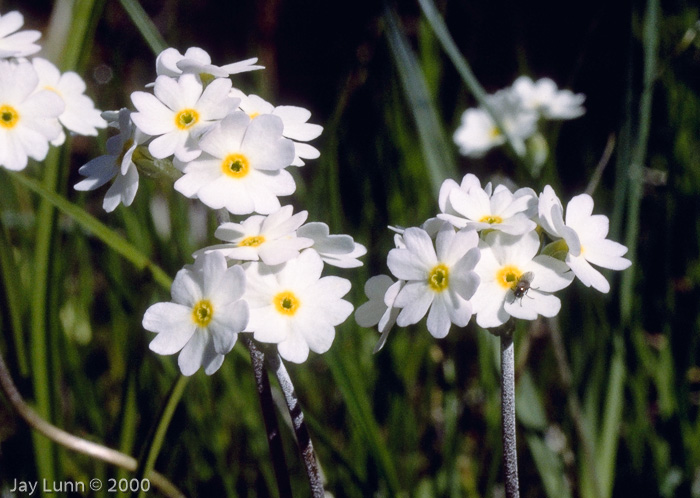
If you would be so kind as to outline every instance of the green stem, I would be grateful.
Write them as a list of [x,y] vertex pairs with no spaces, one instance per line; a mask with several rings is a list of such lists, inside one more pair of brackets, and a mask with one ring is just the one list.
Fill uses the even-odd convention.
[[168,47],[168,45],[160,33],[143,8],[137,0],[120,0],[120,2],[132,21],[143,37],[155,55],[157,55]]
[[[157,424],[151,432],[143,448],[136,472],[136,478],[139,482],[146,476],[152,473],[159,452],[164,442],[166,432],[174,414],[176,408],[183,394],[189,378],[180,374],[173,384],[162,409]],[[133,494],[141,497],[146,496],[145,491],[141,490]]]

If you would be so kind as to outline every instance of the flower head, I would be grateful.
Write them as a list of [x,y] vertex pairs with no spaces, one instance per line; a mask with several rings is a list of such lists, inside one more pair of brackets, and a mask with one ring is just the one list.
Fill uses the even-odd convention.
[[293,215],[293,207],[288,205],[267,216],[255,215],[248,218],[239,224],[230,222],[220,225],[215,232],[215,236],[226,243],[209,247],[199,251],[194,255],[216,251],[222,253],[230,260],[253,261],[259,260],[268,265],[275,265],[283,263],[298,256],[301,250],[309,247],[314,243],[311,239],[297,236],[297,229],[306,220],[308,213],[304,211]]
[[323,130],[322,126],[306,122],[311,116],[311,112],[306,109],[295,106],[274,106],[256,95],[247,95],[239,90],[234,88],[230,94],[241,99],[240,108],[252,118],[266,114],[271,114],[279,117],[283,123],[283,136],[293,140],[295,148],[295,157],[291,164],[293,166],[304,166],[303,159],[316,159],[321,155],[316,148],[304,142],[317,138]]
[[287,261],[284,265],[268,266],[263,263],[250,263],[246,270],[248,284],[245,297],[250,306],[250,320],[246,331],[253,332],[255,339],[263,342],[276,343],[280,356],[289,361],[300,363],[306,360],[310,350],[321,354],[329,349],[335,336],[335,327],[343,322],[352,313],[353,305],[341,298],[350,290],[350,281],[334,276],[321,277],[323,262],[314,249],[306,249],[297,258]]
[[156,59],[156,70],[158,75],[163,75],[176,78],[185,73],[193,74],[207,82],[213,78],[228,77],[229,75],[261,69],[265,67],[254,65],[258,58],[253,58],[222,66],[216,66],[212,64],[210,55],[204,50],[198,47],[189,47],[183,56],[176,48],[167,48],[158,55]]
[[41,47],[33,42],[39,39],[41,35],[39,31],[33,30],[17,31],[24,25],[24,19],[22,14],[17,11],[11,11],[4,15],[0,15],[0,58],[19,57],[25,57],[39,51]]
[[150,343],[149,348],[159,354],[166,355],[180,352],[178,363],[183,375],[193,375],[201,366],[209,376],[219,369],[226,354],[232,350],[239,333],[245,328],[248,321],[248,305],[242,298],[245,288],[245,275],[243,269],[237,265],[229,268],[223,255],[213,252],[198,258],[193,265],[187,266],[178,272],[172,286],[172,302],[154,304],[144,313],[143,324],[145,329],[158,334]]
[[541,225],[550,235],[561,240],[554,242],[550,248],[554,250],[563,250],[565,254],[565,262],[584,285],[594,288],[604,293],[610,292],[610,285],[606,278],[590,264],[615,270],[623,270],[631,266],[631,261],[623,257],[627,250],[624,245],[608,239],[609,221],[605,215],[592,215],[594,203],[590,195],[584,194],[573,197],[567,205],[566,218],[564,221],[562,204],[550,186],[546,186],[539,198],[539,212]]
[[528,76],[521,76],[515,80],[512,86],[512,90],[520,99],[524,108],[537,112],[546,119],[574,119],[584,114],[585,110],[582,106],[585,99],[583,94],[575,94],[568,90],[559,90],[555,82],[548,78],[543,78],[533,82]]
[[456,233],[453,227],[445,222],[436,237],[435,245],[426,231],[419,228],[407,228],[402,235],[405,248],[392,249],[389,253],[387,263],[394,276],[406,282],[396,297],[394,306],[401,309],[396,321],[399,326],[405,326],[416,323],[429,311],[427,323],[428,331],[436,338],[446,337],[452,323],[461,327],[465,327],[472,315],[472,306],[469,300],[474,294],[479,284],[479,278],[473,270],[479,260],[478,235],[474,229],[465,229]]
[[533,320],[539,315],[550,317],[554,316],[559,312],[561,305],[560,299],[550,293],[563,289],[571,283],[573,276],[566,264],[550,256],[538,254],[540,243],[536,230],[519,235],[512,235],[495,231],[487,234],[479,244],[481,252],[481,259],[474,269],[480,278],[481,283],[472,300],[477,323],[486,328],[501,326],[511,316],[522,319]]
[[61,127],[57,118],[63,113],[65,106],[63,99],[54,92],[46,90],[37,91],[38,77],[31,63],[25,61],[13,62],[0,60],[0,165],[12,170],[21,170],[26,167],[29,157],[39,161],[46,157],[49,147],[49,142],[58,138],[61,133]]
[[116,178],[106,193],[103,206],[106,212],[112,212],[120,203],[126,206],[131,205],[138,189],[139,173],[133,161],[133,155],[138,145],[142,144],[148,137],[135,128],[131,120],[131,111],[123,109],[118,112],[118,122],[119,134],[108,139],[106,144],[107,154],[93,159],[79,169],[79,174],[88,177],[75,185],[75,189],[81,191],[89,191],[97,189],[112,179]]
[[310,222],[298,228],[297,235],[312,240],[312,246],[315,251],[318,252],[324,262],[333,266],[344,268],[352,268],[362,266],[362,262],[356,259],[366,254],[367,250],[363,245],[355,242],[351,236],[343,234],[338,234],[330,235],[329,228],[325,223],[319,222]]
[[278,195],[291,195],[295,190],[296,186],[292,177],[284,168],[293,161],[294,147],[290,140],[282,137],[282,122],[278,117],[269,115],[261,116],[252,120],[243,111],[235,111],[218,123],[198,144],[204,152],[199,158],[185,165],[183,176],[175,182],[174,187],[185,196],[199,199],[206,205],[213,209],[225,208],[233,214],[247,214],[251,213],[270,214],[280,208]]
[[440,193],[440,207],[445,212],[438,214],[438,218],[448,221],[458,228],[472,227],[478,230],[490,229],[497,230],[514,235],[518,235],[535,229],[536,225],[530,218],[537,210],[537,198],[534,191],[528,188],[519,189],[514,194],[506,186],[498,185],[493,191],[490,182],[482,189],[479,180],[473,175],[469,174],[464,177],[461,186],[457,186],[456,182],[449,180],[443,183]]
[[132,120],[141,131],[156,138],[149,144],[149,152],[156,158],[162,159],[173,155],[182,162],[188,162],[198,157],[201,152],[197,142],[201,135],[238,106],[240,100],[229,97],[231,82],[228,78],[217,78],[205,87],[193,74],[183,74],[176,80],[167,76],[159,76],[155,81],[154,95],[144,92],[133,92],[131,98],[138,112],[132,114]]
[[[73,71],[61,74],[57,67],[49,61],[38,57],[31,60],[39,78],[38,89],[51,90],[61,97],[65,104],[65,109],[58,118],[62,125],[70,131],[81,135],[92,136],[97,135],[97,128],[106,128],[107,122],[101,117],[99,109],[95,109],[93,101],[84,94],[86,86],[81,77]],[[62,133],[58,140],[54,141],[53,145],[60,145],[66,137]]]

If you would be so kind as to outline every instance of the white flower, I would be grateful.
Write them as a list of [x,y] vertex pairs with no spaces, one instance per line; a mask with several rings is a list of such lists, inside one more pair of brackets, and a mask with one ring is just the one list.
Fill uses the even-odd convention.
[[441,187],[439,198],[441,207],[445,212],[438,214],[438,218],[448,221],[458,228],[472,227],[478,230],[490,229],[497,230],[514,235],[518,235],[536,229],[536,223],[529,219],[537,210],[537,198],[534,191],[528,188],[522,188],[513,193],[503,185],[498,185],[493,191],[490,182],[482,190],[479,180],[473,175],[469,174],[464,177],[461,188],[453,181],[445,181]]
[[131,111],[123,109],[119,111],[119,134],[108,139],[106,144],[107,154],[93,159],[78,169],[81,175],[88,177],[75,185],[75,189],[81,191],[89,191],[97,189],[112,179],[116,177],[114,182],[107,191],[103,203],[103,207],[106,212],[111,212],[121,203],[125,206],[131,205],[138,189],[139,175],[132,158],[137,146],[144,142],[148,138],[136,128],[131,121]]
[[389,332],[395,323],[398,315],[401,310],[394,306],[395,299],[405,282],[401,280],[394,282],[388,275],[379,275],[370,278],[366,283],[364,289],[365,293],[369,300],[357,308],[355,312],[355,319],[358,325],[365,327],[372,327],[377,325],[381,336],[373,351],[375,353],[381,350],[385,344],[388,337]]
[[211,246],[195,253],[196,258],[202,252],[207,253],[215,250],[225,255],[227,259],[233,260],[252,261],[260,260],[267,265],[275,265],[283,263],[298,256],[301,250],[310,247],[314,242],[310,239],[297,236],[297,229],[306,219],[309,213],[302,211],[293,215],[293,207],[289,205],[281,208],[268,216],[253,215],[239,224],[230,222],[224,223],[217,228],[215,236],[219,239],[229,243]]
[[38,84],[38,77],[31,63],[24,61],[16,62],[0,61],[0,165],[12,170],[21,170],[26,167],[29,157],[39,161],[43,160],[48,153],[49,143],[60,135],[62,129],[57,119],[65,109],[64,101],[54,92],[46,90],[35,91]]
[[[465,111],[461,118],[461,123],[455,132],[453,138],[463,155],[477,158],[483,156],[489,149],[506,143],[506,137],[499,129],[487,111],[481,108],[472,108]],[[536,132],[537,114],[522,107],[518,98],[507,91],[503,90],[487,97],[491,107],[500,119],[501,123],[513,142],[512,144],[518,154],[525,154],[525,140]]]
[[19,57],[25,57],[39,51],[41,47],[33,42],[39,39],[41,35],[39,31],[34,30],[16,31],[23,26],[24,22],[23,15],[17,11],[11,11],[4,15],[0,16],[0,58]]
[[452,323],[460,327],[466,326],[472,315],[472,306],[469,300],[474,294],[479,284],[479,278],[473,270],[479,259],[478,234],[474,229],[466,229],[455,233],[454,228],[448,223],[444,223],[437,235],[435,245],[426,231],[419,228],[409,228],[404,231],[403,238],[406,247],[393,249],[389,252],[387,263],[394,276],[406,282],[396,297],[394,306],[402,309],[397,318],[397,325],[407,326],[418,322],[430,310],[427,321],[428,330],[436,338],[446,337]]
[[174,48],[167,48],[158,55],[156,59],[156,70],[158,75],[163,75],[176,78],[184,73],[194,74],[201,78],[204,74],[210,77],[228,77],[229,75],[261,69],[265,67],[254,65],[258,58],[253,58],[222,66],[216,66],[211,64],[211,56],[204,50],[197,47],[189,47],[184,55]]
[[[616,270],[623,270],[631,266],[631,261],[623,257],[627,250],[626,246],[606,238],[609,228],[609,220],[605,215],[592,215],[594,203],[592,198],[587,194],[578,195],[571,199],[567,205],[566,214],[566,221],[564,221],[562,203],[548,184],[540,195],[539,204],[540,223],[549,234],[556,238],[561,238],[564,243],[562,248],[566,253],[565,261],[583,284],[606,294],[610,289],[609,281],[589,263],[605,268]],[[563,244],[555,242],[552,249],[557,250]]]
[[548,78],[543,78],[533,82],[528,76],[521,76],[515,80],[512,86],[512,91],[520,98],[524,108],[537,112],[547,119],[574,119],[584,114],[585,110],[582,105],[586,97],[582,94],[574,94],[568,90],[559,90],[555,82]]
[[269,214],[281,208],[277,196],[293,194],[296,186],[290,173],[283,169],[291,163],[295,150],[291,141],[282,137],[282,121],[275,116],[267,115],[251,120],[243,111],[235,111],[220,122],[198,143],[204,152],[199,158],[189,163],[184,169],[184,175],[174,183],[174,188],[187,197],[198,198],[206,205],[213,209],[225,208],[233,214],[247,214],[252,213]]
[[[62,98],[65,104],[65,109],[58,119],[68,130],[81,135],[90,136],[97,136],[97,128],[105,128],[108,124],[100,115],[101,110],[95,109],[93,101],[84,94],[86,86],[81,77],[76,73],[71,71],[61,74],[58,68],[46,59],[35,57],[31,62],[39,77],[38,88],[52,91]],[[65,134],[62,133],[59,139],[53,141],[53,145],[61,145],[65,139]]]
[[[497,327],[506,322],[510,316],[534,321],[538,314],[548,317],[554,316],[560,311],[561,303],[559,299],[550,293],[563,289],[571,283],[574,275],[563,262],[546,255],[537,255],[540,244],[539,237],[535,230],[521,235],[511,235],[495,231],[487,234],[484,240],[479,243],[481,258],[475,269],[481,280],[479,287],[471,301],[476,315],[477,324],[484,328]],[[518,286],[524,278],[524,285],[519,292]]]
[[246,299],[250,306],[250,320],[246,331],[253,332],[256,340],[269,343],[276,343],[280,357],[299,364],[307,359],[310,350],[321,354],[329,349],[335,336],[335,326],[339,325],[352,313],[353,305],[341,298],[350,290],[350,281],[334,276],[321,277],[323,262],[314,249],[306,249],[298,257],[280,265],[272,267],[256,262],[250,263],[246,270],[247,282]]
[[300,227],[297,231],[297,235],[301,237],[305,237],[313,241],[312,247],[321,257],[325,263],[342,268],[352,268],[362,266],[362,262],[356,259],[366,254],[367,250],[363,245],[355,242],[351,236],[343,234],[329,235],[329,226],[321,222],[310,222]]
[[178,272],[171,288],[172,302],[153,304],[145,313],[142,327],[158,334],[149,345],[151,350],[162,355],[174,354],[179,351],[178,365],[184,375],[193,375],[202,365],[206,374],[211,375],[219,369],[226,354],[231,351],[237,339],[238,333],[244,329],[248,321],[248,305],[242,298],[245,288],[245,275],[243,269],[238,265],[227,268],[226,260],[221,254],[214,253],[204,255]]
[[247,95],[235,88],[231,90],[231,95],[241,99],[240,108],[252,118],[266,114],[272,114],[277,116],[283,121],[283,136],[294,141],[295,149],[295,157],[292,166],[301,166],[305,164],[302,159],[316,159],[321,155],[316,148],[304,142],[317,138],[321,133],[323,129],[320,125],[312,124],[307,122],[312,114],[306,109],[295,106],[274,106],[256,95]]
[[204,88],[202,83],[192,74],[184,74],[176,80],[166,76],[160,76],[155,80],[154,95],[144,92],[132,92],[131,99],[138,111],[132,115],[132,120],[141,131],[156,138],[149,144],[149,152],[156,158],[162,159],[174,155],[180,161],[187,162],[197,158],[201,152],[197,142],[203,133],[237,107],[239,100],[228,96],[232,82],[226,78],[216,78]]

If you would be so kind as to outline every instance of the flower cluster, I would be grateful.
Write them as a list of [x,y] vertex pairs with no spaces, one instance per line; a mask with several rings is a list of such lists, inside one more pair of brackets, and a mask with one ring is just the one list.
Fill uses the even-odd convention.
[[475,314],[477,324],[485,328],[499,327],[512,317],[533,321],[539,315],[550,317],[557,315],[562,304],[554,293],[567,287],[576,276],[585,285],[606,293],[611,289],[608,281],[594,266],[621,271],[632,264],[624,257],[627,247],[608,239],[608,217],[593,214],[593,200],[588,194],[581,194],[571,199],[564,210],[561,202],[551,187],[547,185],[539,196],[530,188],[522,188],[513,192],[504,185],[492,186],[490,182],[483,187],[476,176],[468,173],[460,184],[450,179],[443,183],[439,196],[440,213],[419,227],[396,230],[395,247],[388,254],[387,264],[396,281],[387,275],[371,277],[364,288],[369,301],[356,309],[355,318],[359,325],[369,327],[377,325],[382,336],[375,350],[380,350],[393,323],[404,326],[416,323],[428,313],[427,328],[435,338],[446,336],[452,324],[463,328]]
[[194,46],[183,54],[170,47],[156,57],[156,81],[145,86],[151,91],[135,91],[130,98],[136,110],[124,109],[104,114],[119,133],[107,141],[107,154],[92,160],[79,169],[86,178],[74,187],[79,190],[93,190],[114,179],[102,205],[108,213],[121,204],[130,206],[138,190],[139,169],[144,161],[156,169],[165,165],[177,173],[174,189],[189,198],[197,199],[210,208],[248,217],[236,222],[223,222],[214,233],[221,243],[195,251],[195,262],[179,271],[171,288],[172,302],[154,304],[144,314],[143,327],[157,334],[149,349],[164,355],[180,352],[178,363],[183,374],[192,375],[202,366],[207,374],[216,372],[241,333],[251,333],[256,341],[276,344],[281,358],[298,363],[305,361],[311,351],[322,353],[328,350],[334,340],[335,328],[351,314],[354,307],[343,298],[351,288],[348,279],[322,275],[325,263],[345,269],[362,265],[358,259],[367,250],[347,235],[332,235],[325,223],[307,222],[307,211],[295,213],[291,205],[282,206],[278,197],[294,194],[297,185],[286,167],[304,165],[304,160],[319,158],[319,151],[306,142],[320,136],[323,127],[308,122],[311,112],[296,106],[274,106],[255,95],[247,95],[233,85],[230,75],[263,68],[253,59],[221,66],[213,65],[208,52]]
[[[551,79],[543,78],[534,82],[528,76],[521,76],[515,80],[512,86],[487,97],[487,101],[492,112],[496,114],[518,154],[525,154],[527,141],[539,136],[537,124],[541,120],[557,120],[572,119],[582,116],[585,111],[582,104],[585,99],[584,94],[574,94],[568,90],[559,90],[557,86]],[[454,134],[454,140],[463,155],[476,158],[481,157],[493,147],[503,145],[506,141],[506,137],[492,118],[491,114],[485,109],[479,107],[467,109],[461,117],[461,123]]]
[[17,171],[25,169],[30,158],[40,161],[45,159],[50,145],[60,146],[66,138],[64,128],[70,132],[82,135],[97,135],[97,129],[108,126],[91,100],[84,94],[86,86],[80,76],[73,72],[61,73],[55,65],[48,60],[38,57],[26,58],[39,51],[41,47],[35,43],[40,37],[40,32],[33,30],[19,31],[25,22],[21,13],[13,11],[0,16],[0,166]]

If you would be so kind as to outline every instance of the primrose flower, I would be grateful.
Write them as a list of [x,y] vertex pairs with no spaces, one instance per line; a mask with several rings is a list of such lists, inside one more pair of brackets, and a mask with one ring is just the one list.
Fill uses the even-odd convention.
[[537,198],[535,192],[528,188],[522,188],[513,193],[505,186],[499,185],[493,190],[490,182],[482,189],[479,181],[474,175],[469,174],[464,177],[461,187],[451,180],[443,182],[439,196],[441,209],[445,211],[437,216],[440,219],[448,221],[458,228],[473,227],[478,231],[486,229],[497,230],[514,235],[518,235],[536,229],[536,223],[529,219],[537,210]]
[[17,11],[11,11],[4,15],[0,15],[0,58],[4,59],[12,57],[25,57],[39,51],[42,48],[34,42],[40,38],[41,32],[34,30],[17,31],[24,25],[24,19],[22,14]]
[[380,339],[376,345],[373,352],[376,353],[384,347],[390,330],[395,323],[398,315],[401,310],[394,306],[395,299],[405,282],[401,280],[394,282],[388,275],[378,275],[370,278],[366,283],[364,289],[365,293],[369,300],[357,308],[355,312],[355,319],[358,325],[362,327],[372,327],[377,325],[381,335]]
[[338,234],[330,235],[329,228],[325,223],[319,222],[310,222],[300,227],[297,231],[298,236],[307,238],[313,240],[312,247],[319,254],[324,262],[333,266],[344,268],[352,268],[362,266],[362,262],[356,259],[366,254],[367,250],[363,245],[355,242],[351,236],[343,234]]
[[153,94],[138,91],[132,93],[131,100],[138,111],[132,115],[132,120],[142,132],[155,138],[149,145],[149,151],[155,158],[162,159],[174,155],[177,160],[187,162],[197,158],[201,152],[197,140],[217,122],[222,119],[239,105],[239,100],[228,96],[232,82],[226,78],[216,78],[204,88],[202,83],[193,74],[183,74],[176,80],[167,76],[159,76],[156,80]]
[[[95,109],[93,101],[84,94],[86,87],[85,83],[77,73],[70,71],[62,74],[56,66],[46,59],[36,57],[31,60],[39,78],[38,88],[52,91],[62,98],[65,104],[65,108],[63,112],[58,118],[62,125],[72,132],[87,136],[97,136],[97,128],[106,128],[107,122],[100,116],[100,110]],[[61,145],[65,139],[65,134],[61,133],[58,139],[53,141],[53,145]]]
[[559,313],[561,305],[560,299],[551,294],[568,286],[575,276],[562,261],[546,255],[537,255],[540,244],[539,236],[535,230],[519,235],[512,235],[495,231],[486,234],[485,239],[480,242],[481,258],[474,270],[481,278],[479,287],[471,300],[476,317],[477,324],[485,328],[497,327],[505,323],[511,316],[532,321],[539,315],[551,317]]
[[555,82],[548,78],[543,78],[534,82],[528,76],[521,76],[515,80],[512,86],[512,90],[520,99],[524,108],[537,112],[546,119],[574,119],[584,114],[585,110],[582,105],[586,97],[582,94],[575,94],[568,90],[559,90]]
[[[486,110],[481,108],[472,108],[465,111],[461,118],[461,123],[455,132],[453,138],[463,155],[477,158],[482,157],[492,148],[506,143],[506,138]],[[498,115],[503,126],[513,142],[513,146],[519,154],[525,154],[525,145],[524,140],[533,135],[536,131],[537,114],[522,107],[518,98],[507,91],[503,90],[487,97],[492,109]]]
[[294,147],[291,141],[282,136],[282,122],[277,116],[265,115],[252,120],[243,111],[235,111],[227,116],[202,138],[199,145],[204,152],[200,157],[185,166],[183,176],[175,182],[174,188],[187,197],[198,198],[206,205],[213,209],[225,208],[233,214],[247,214],[252,213],[269,214],[281,208],[277,195],[291,195],[296,188],[293,178],[284,168],[290,164],[294,155]]
[[628,251],[624,245],[606,238],[609,230],[609,220],[605,215],[592,215],[594,203],[590,195],[584,194],[573,197],[566,206],[566,221],[564,221],[562,203],[548,184],[544,189],[539,198],[540,225],[552,236],[561,239],[548,246],[549,251],[558,252],[564,251],[566,255],[564,260],[581,282],[588,287],[592,287],[601,292],[606,293],[610,291],[610,285],[606,278],[590,264],[614,270],[623,270],[631,266],[631,261],[622,256]]
[[346,279],[334,276],[321,277],[323,262],[314,249],[305,249],[298,257],[280,265],[271,267],[259,262],[249,263],[246,270],[247,286],[245,297],[250,306],[250,320],[245,331],[254,333],[254,338],[262,342],[276,343],[280,357],[297,364],[303,362],[308,358],[309,350],[322,354],[330,348],[335,336],[335,327],[343,322],[353,311],[353,305],[341,298],[350,290],[350,282]]
[[179,352],[178,364],[183,374],[188,376],[194,374],[200,367],[204,367],[205,373],[209,376],[219,369],[226,354],[233,348],[239,333],[245,328],[248,321],[248,305],[242,298],[245,288],[245,273],[239,265],[228,267],[223,254],[211,253],[202,256],[178,272],[171,288],[172,302],[154,304],[145,311],[142,327],[158,334],[150,343],[149,348],[158,354],[167,355]]
[[317,159],[321,153],[311,145],[303,143],[316,138],[320,135],[323,129],[320,125],[312,124],[307,122],[312,113],[306,109],[295,106],[274,106],[256,95],[247,95],[235,88],[231,90],[231,95],[241,99],[240,109],[248,114],[252,119],[260,115],[271,114],[279,117],[284,124],[282,135],[294,141],[295,151],[295,157],[291,166],[301,166],[305,164],[302,159]]
[[204,50],[198,47],[189,47],[183,56],[176,48],[167,48],[158,55],[156,59],[156,70],[158,75],[163,75],[176,78],[185,73],[194,74],[206,83],[213,78],[225,78],[231,75],[265,68],[261,66],[254,65],[258,59],[254,58],[222,66],[216,66],[212,64],[210,55]]
[[425,230],[418,228],[407,228],[402,235],[405,248],[396,248],[389,251],[387,263],[394,276],[406,282],[396,297],[393,305],[401,310],[395,322],[402,327],[416,323],[424,317],[430,307],[427,322],[428,331],[437,339],[447,336],[452,323],[460,327],[466,326],[472,315],[472,305],[470,301],[479,284],[479,278],[473,270],[479,260],[478,235],[474,229],[465,229],[458,232],[448,223],[444,223],[437,235],[434,246],[431,238]]
[[[65,109],[64,101],[54,92],[46,90],[36,91],[39,80],[33,65],[26,61],[12,62],[2,60],[0,64],[0,166],[16,171],[23,170],[27,165],[29,156],[39,162],[47,156],[50,141],[57,139],[62,132],[58,119]],[[0,19],[0,29],[3,23]]]
[[314,243],[311,239],[297,236],[297,229],[306,219],[308,214],[305,210],[293,215],[293,206],[288,205],[267,216],[255,215],[250,217],[239,224],[230,222],[224,223],[217,228],[215,236],[226,243],[208,247],[194,254],[216,251],[222,253],[230,260],[253,261],[259,260],[268,265],[275,265],[283,263],[298,256],[301,250],[309,247]]
[[138,145],[144,143],[148,137],[139,131],[131,121],[131,112],[127,109],[121,109],[118,114],[118,122],[119,134],[109,138],[106,144],[107,154],[93,159],[79,169],[79,173],[87,177],[73,187],[79,191],[89,191],[97,189],[112,179],[116,178],[106,193],[103,203],[103,207],[106,212],[113,212],[120,203],[126,206],[131,205],[138,189],[139,175],[137,168],[133,161],[133,155]]

